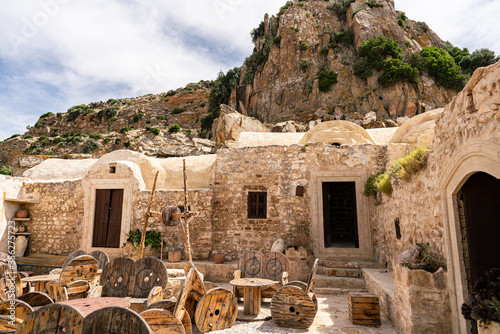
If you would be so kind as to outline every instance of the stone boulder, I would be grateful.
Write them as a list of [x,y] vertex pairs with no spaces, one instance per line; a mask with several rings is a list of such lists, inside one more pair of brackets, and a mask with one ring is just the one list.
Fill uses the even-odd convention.
[[368,112],[364,117],[362,122],[363,128],[368,129],[372,128],[377,120],[377,116],[375,112],[371,111],[372,112]]
[[214,134],[217,147],[231,147],[237,142],[241,132],[269,132],[269,129],[263,125],[260,121],[252,117],[248,117],[243,115],[226,105],[221,105],[221,114],[214,122],[212,126],[212,133]]
[[297,129],[294,121],[285,121],[287,122],[282,122],[278,123],[273,126],[271,131],[274,132],[293,132],[291,133],[297,132]]

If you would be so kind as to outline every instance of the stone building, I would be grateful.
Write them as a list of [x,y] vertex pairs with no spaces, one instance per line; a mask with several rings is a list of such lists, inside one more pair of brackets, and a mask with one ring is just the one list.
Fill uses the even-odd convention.
[[[471,283],[485,268],[500,267],[499,257],[490,254],[500,254],[498,198],[500,189],[500,63],[477,70],[461,93],[447,107],[416,116],[398,128],[364,130],[360,126],[344,121],[333,121],[320,124],[304,134],[241,133],[236,144],[213,155],[186,158],[189,194],[191,210],[197,212],[191,224],[191,236],[194,258],[200,260],[211,259],[215,253],[223,253],[235,259],[250,250],[268,251],[277,238],[290,239],[289,233],[298,223],[310,229],[313,254],[322,260],[377,262],[381,267],[395,268],[393,301],[386,306],[388,316],[401,331],[409,333],[423,332],[419,326],[418,309],[411,298],[423,298],[422,305],[441,308],[439,314],[425,314],[435,330],[445,333],[465,332],[468,325],[460,314],[460,307],[467,298]],[[75,160],[50,159],[24,173],[24,178],[0,177],[0,183],[3,193],[1,223],[1,249],[7,251],[7,222],[20,207],[27,207],[31,220],[26,224],[31,234],[29,251],[34,253],[67,254],[78,249],[92,250],[103,249],[112,256],[119,256],[128,232],[142,227],[155,174],[159,172],[157,188],[153,209],[160,210],[169,205],[184,206],[182,158],[156,159],[131,151],[115,151],[97,159]],[[424,287],[413,295],[399,290],[414,291],[406,285],[409,279],[397,264],[398,254],[414,247],[415,243],[429,243],[433,251],[444,256],[447,263],[447,273],[439,273],[429,284],[445,292],[438,295]],[[363,195],[365,183],[371,175],[384,171],[392,160],[403,157],[418,146],[427,146],[430,150],[426,168],[407,180],[394,185],[392,196],[382,195],[379,202]],[[180,229],[165,227],[159,220],[152,220],[150,229],[162,232],[169,248],[183,248],[183,235]]]

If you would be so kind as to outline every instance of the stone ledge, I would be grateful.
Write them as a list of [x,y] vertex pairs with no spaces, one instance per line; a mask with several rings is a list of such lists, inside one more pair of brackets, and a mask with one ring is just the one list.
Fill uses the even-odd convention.
[[394,287],[393,275],[392,271],[385,272],[381,272],[381,269],[362,269],[362,275],[365,279],[366,287],[371,293],[373,293],[379,297],[380,309],[383,314],[391,321],[395,318],[393,317],[394,313],[393,306],[395,285]]

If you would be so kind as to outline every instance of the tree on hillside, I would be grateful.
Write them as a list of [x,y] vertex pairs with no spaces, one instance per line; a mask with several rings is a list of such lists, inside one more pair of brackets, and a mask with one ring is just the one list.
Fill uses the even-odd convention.
[[228,104],[232,90],[239,85],[240,78],[240,71],[241,71],[239,67],[235,67],[231,69],[225,74],[221,71],[215,81],[210,93],[209,98],[209,105],[208,114],[201,121],[201,129],[206,132],[210,130],[214,119],[220,115],[220,104]]
[[500,60],[499,56],[495,57],[495,52],[485,48],[483,48],[473,52],[473,53],[462,58],[459,64],[465,74],[471,75],[477,68],[482,67],[488,66]]

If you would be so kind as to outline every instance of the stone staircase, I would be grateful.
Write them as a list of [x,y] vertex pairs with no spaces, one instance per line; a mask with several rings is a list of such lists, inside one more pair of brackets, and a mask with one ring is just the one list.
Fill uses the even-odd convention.
[[318,267],[314,287],[316,294],[336,295],[344,293],[348,291],[366,291],[366,286],[361,269],[366,268],[379,268],[378,263],[369,261],[343,261],[319,260]]

